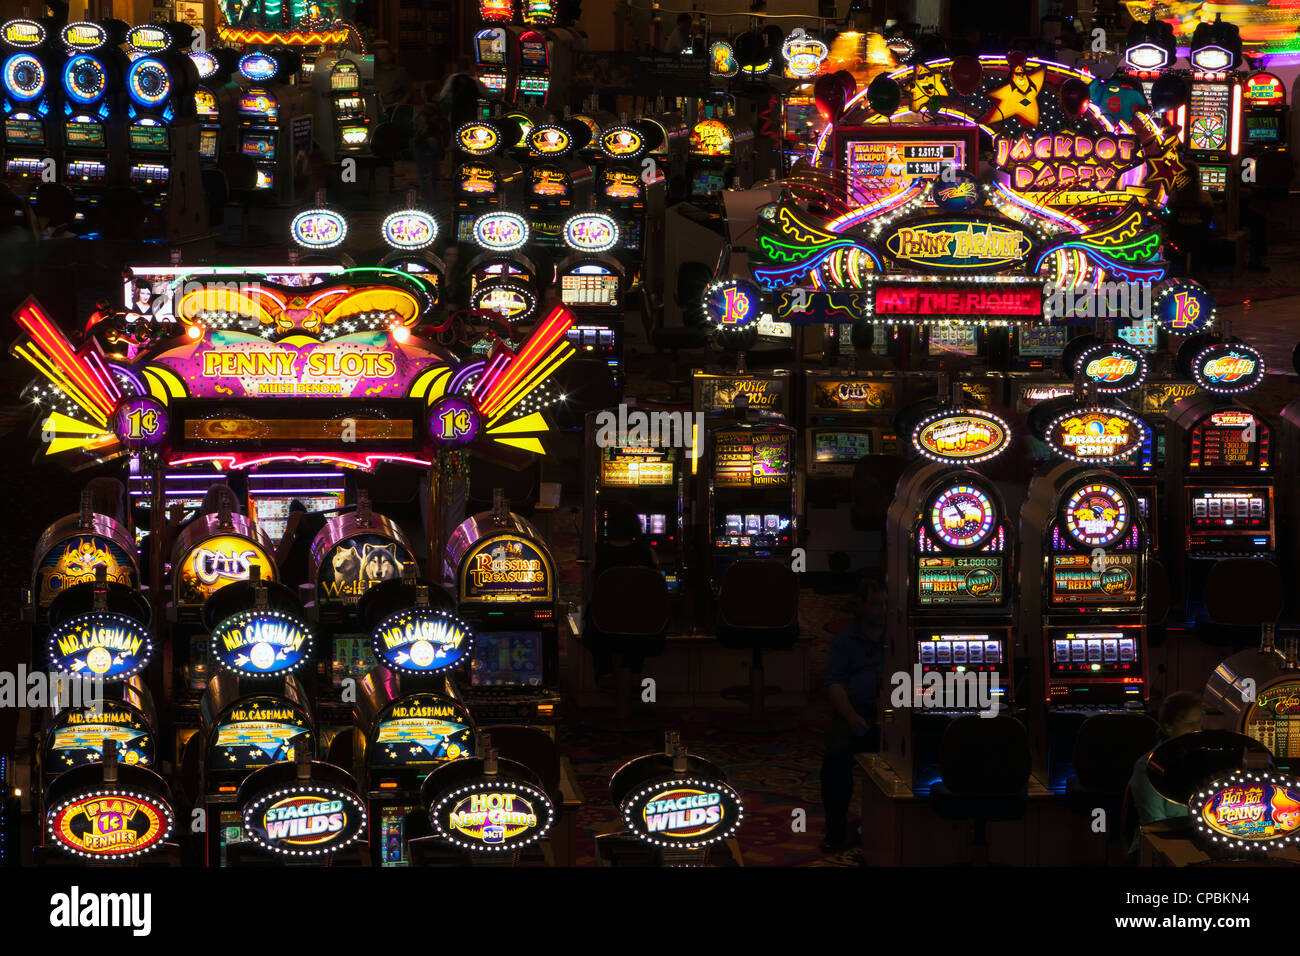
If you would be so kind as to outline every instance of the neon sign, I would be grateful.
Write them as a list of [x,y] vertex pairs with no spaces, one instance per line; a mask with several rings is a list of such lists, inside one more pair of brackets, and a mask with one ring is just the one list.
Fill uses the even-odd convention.
[[1282,847],[1300,840],[1300,790],[1291,779],[1263,772],[1238,771],[1230,776],[1213,782],[1193,798],[1192,807],[1197,831],[1212,847],[1235,850],[1264,851]]
[[1198,384],[1205,390],[1218,394],[1235,394],[1249,391],[1262,383],[1265,373],[1265,363],[1259,352],[1243,343],[1231,343],[1223,342],[1209,346],[1198,354],[1193,364],[1193,375]]
[[807,36],[801,28],[797,28],[786,40],[782,47],[782,56],[786,63],[787,70],[795,77],[804,78],[815,76],[830,53],[828,47],[819,40]]
[[459,396],[443,396],[430,407],[428,419],[431,439],[435,447],[444,450],[465,447],[473,443],[479,433],[481,422],[477,407],[470,401]]
[[417,675],[433,675],[453,669],[467,659],[473,644],[473,637],[467,625],[448,611],[424,606],[415,606],[397,612],[384,619],[375,629],[371,638],[371,645],[377,657],[399,672]]
[[4,23],[2,32],[4,41],[7,45],[18,48],[33,48],[41,45],[46,40],[46,32],[44,27],[37,21],[26,19],[15,19]]
[[696,124],[690,135],[690,149],[693,154],[704,156],[729,156],[732,150],[733,140],[730,128],[724,123],[718,120],[709,119]]
[[743,810],[739,795],[733,788],[718,780],[704,780],[688,777],[665,777],[650,782],[629,795],[622,804],[622,815],[629,829],[644,842],[663,848],[702,848],[725,840],[737,830],[743,818]]
[[885,248],[894,259],[927,271],[998,271],[1019,266],[1030,251],[1032,244],[1026,232],[1019,228],[982,220],[958,219],[921,221],[895,227],[886,235]]
[[1123,173],[1143,163],[1143,159],[1137,137],[1124,135],[1107,135],[1095,137],[1065,131],[1056,134],[1032,137],[1023,135],[1015,139],[997,138],[994,144],[994,165],[1008,173],[1012,188],[1019,192],[1029,191],[1040,192],[1069,189],[1107,191],[1118,187]]
[[1042,293],[1037,286],[1012,287],[996,290],[986,286],[958,287],[932,283],[917,283],[897,284],[877,283],[874,288],[874,310],[877,315],[922,316],[987,316],[1041,318],[1043,313]]
[[631,158],[643,150],[645,143],[643,135],[637,130],[628,126],[617,126],[606,129],[603,133],[600,140],[601,151],[610,158]]
[[437,224],[432,216],[420,210],[408,209],[391,214],[382,222],[381,231],[384,240],[393,248],[411,250],[422,249],[432,244],[437,238]]
[[276,565],[259,545],[247,538],[234,535],[218,535],[204,541],[188,553],[177,568],[178,602],[184,604],[203,604],[216,591],[227,584],[250,579],[251,567],[258,566],[261,580],[272,581],[276,579]]
[[1131,413],[1115,407],[1075,408],[1060,415],[1048,425],[1045,437],[1047,444],[1059,455],[1070,460],[1088,463],[1106,463],[1118,461],[1133,453],[1144,441],[1147,431],[1145,424]]
[[157,849],[172,832],[173,814],[166,802],[156,797],[132,792],[106,789],[76,794],[50,810],[47,816],[47,830],[52,840],[68,853],[85,858],[121,860],[136,858]]
[[1001,454],[1010,444],[1011,429],[1005,421],[992,413],[977,409],[964,409],[960,411],[945,410],[926,417],[914,429],[912,440],[913,446],[920,454],[937,462],[953,464],[971,464],[989,460]]
[[438,837],[460,848],[477,852],[515,851],[544,837],[549,830],[553,819],[553,804],[544,790],[521,780],[483,778],[439,797],[430,806],[430,820]]
[[165,407],[150,397],[133,397],[122,402],[114,413],[113,430],[125,448],[132,451],[139,451],[154,448],[163,443],[167,434],[169,419]]
[[310,657],[314,643],[311,632],[297,618],[277,610],[255,609],[240,612],[226,619],[213,630],[211,646],[213,656],[220,666],[233,673],[243,676],[278,676],[291,673],[304,665]]
[[291,236],[301,247],[315,249],[327,249],[336,247],[345,240],[347,233],[347,222],[341,215],[330,210],[317,208],[303,211],[294,217],[290,225]]
[[1095,346],[1087,350],[1079,357],[1078,364],[1087,380],[1096,384],[1098,392],[1104,394],[1119,394],[1129,392],[1141,386],[1146,378],[1148,368],[1145,356],[1133,346],[1121,343],[1112,343]]
[[496,129],[490,125],[479,123],[462,125],[457,131],[456,138],[461,150],[472,155],[479,156],[489,155],[497,149],[500,143],[500,136]]
[[729,279],[711,285],[706,291],[704,301],[705,311],[711,321],[720,328],[742,329],[754,324],[762,310],[761,291],[752,283],[743,279]]
[[1159,323],[1168,331],[1179,336],[1188,336],[1211,327],[1215,318],[1215,303],[1213,297],[1203,286],[1189,280],[1181,280],[1165,288],[1156,298],[1154,305]]
[[607,251],[617,245],[620,235],[619,227],[612,217],[598,213],[585,213],[571,217],[565,222],[563,230],[565,245],[576,251],[590,253],[599,253]]
[[485,249],[495,251],[512,251],[520,248],[528,242],[530,233],[528,224],[522,216],[507,212],[494,212],[485,214],[474,220],[473,233],[475,243]]
[[103,611],[93,611],[62,622],[51,634],[48,644],[48,658],[51,670],[90,679],[123,680],[144,670],[152,659],[153,647],[149,632],[138,620],[119,614]]
[[356,795],[343,788],[318,784],[303,784],[276,790],[261,796],[244,808],[242,818],[245,832],[255,843],[276,854],[294,857],[320,856],[339,852],[363,838],[367,820],[365,806]]
[[1285,86],[1279,78],[1269,73],[1256,73],[1248,78],[1243,89],[1243,97],[1252,108],[1278,106],[1285,105]]

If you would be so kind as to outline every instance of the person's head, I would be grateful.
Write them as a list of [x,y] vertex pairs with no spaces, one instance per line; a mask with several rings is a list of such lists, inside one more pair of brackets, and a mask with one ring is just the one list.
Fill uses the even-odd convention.
[[308,508],[299,500],[295,499],[290,504],[288,509],[290,513],[306,513]]
[[868,573],[862,578],[857,591],[858,611],[860,619],[864,625],[883,626],[887,609],[887,592],[883,578],[876,573]]
[[125,500],[125,487],[118,479],[110,477],[97,477],[88,482],[86,488],[90,495],[90,505],[93,513],[105,515],[120,523],[126,522]]
[[1202,730],[1204,714],[1201,697],[1193,692],[1181,691],[1169,695],[1162,700],[1157,717],[1161,732],[1169,739]]
[[640,520],[636,512],[625,506],[615,506],[609,510],[606,527],[607,533],[607,538],[612,541],[627,541],[634,540],[640,536],[642,532]]

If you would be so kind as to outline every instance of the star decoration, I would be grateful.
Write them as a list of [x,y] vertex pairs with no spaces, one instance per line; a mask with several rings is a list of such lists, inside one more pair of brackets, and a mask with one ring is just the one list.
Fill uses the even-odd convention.
[[[1166,192],[1171,195],[1180,191],[1187,186],[1190,181],[1191,174],[1186,165],[1179,155],[1179,139],[1173,131],[1156,133],[1148,139],[1144,145],[1151,171],[1144,180],[1144,185],[1150,188],[1162,185]],[[1154,146],[1156,152],[1153,156],[1151,151]]]
[[983,122],[1004,122],[1016,117],[1029,127],[1037,127],[1039,120],[1039,109],[1038,98],[1044,84],[1046,69],[1040,69],[1032,74],[1018,68],[1013,70],[1006,84],[989,92],[993,105]]

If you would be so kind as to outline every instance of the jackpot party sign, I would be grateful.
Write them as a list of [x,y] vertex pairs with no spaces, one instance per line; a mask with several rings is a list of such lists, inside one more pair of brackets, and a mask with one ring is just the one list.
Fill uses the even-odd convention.
[[358,796],[343,788],[316,784],[304,784],[276,790],[258,797],[242,810],[244,830],[248,837],[263,848],[280,855],[293,857],[320,856],[336,853],[361,840],[366,830],[367,818],[364,804]]
[[938,462],[957,464],[970,464],[989,460],[1004,452],[1010,443],[1010,426],[995,414],[976,409],[965,409],[960,411],[945,411],[934,414],[922,420],[915,429],[912,438],[914,448],[924,456]]
[[448,843],[473,852],[494,852],[518,850],[544,837],[551,827],[554,811],[552,802],[544,790],[524,781],[484,777],[435,799],[430,809],[430,820],[437,835]]
[[740,796],[733,788],[721,781],[667,777],[651,781],[625,798],[622,807],[623,819],[631,831],[644,842],[663,848],[701,848],[724,840],[734,833],[741,823],[743,812]]
[[461,558],[459,600],[501,603],[550,601],[553,597],[553,570],[549,556],[535,543],[518,535],[504,534],[486,538],[476,544]]
[[311,633],[298,619],[279,611],[266,609],[238,612],[220,624],[213,630],[211,647],[214,658],[225,670],[244,676],[279,676],[298,670],[310,658],[314,641]]
[[730,329],[742,329],[756,323],[762,310],[761,290],[755,284],[743,279],[730,279],[709,285],[704,298],[704,308],[709,319],[716,327]]
[[409,550],[399,542],[384,534],[369,533],[349,536],[336,544],[324,555],[318,565],[317,580],[317,598],[320,605],[355,605],[368,590],[379,583],[401,579],[404,565],[414,563],[414,557]]
[[261,581],[274,581],[277,577],[277,570],[274,562],[262,547],[249,539],[238,535],[217,535],[202,542],[187,553],[177,568],[177,599],[180,604],[203,604],[215,591],[230,583],[250,580],[252,566],[258,567]]
[[141,623],[124,615],[102,611],[92,611],[61,623],[51,634],[48,647],[48,659],[51,670],[91,679],[123,680],[144,670],[152,658],[153,646],[149,633]]
[[1222,342],[1209,346],[1199,353],[1193,363],[1193,375],[1198,384],[1205,390],[1219,394],[1235,394],[1249,391],[1262,383],[1265,373],[1265,363],[1259,352],[1243,343],[1232,343]]
[[1211,846],[1237,850],[1267,851],[1296,841],[1300,836],[1300,786],[1294,780],[1261,772],[1238,771],[1229,777],[1216,781],[1197,794],[1191,802],[1195,823],[1199,833]]
[[1066,459],[1087,463],[1107,463],[1121,460],[1135,452],[1144,442],[1147,431],[1145,424],[1131,413],[1114,407],[1075,408],[1057,417],[1047,427],[1045,440],[1054,452]]
[[155,796],[111,789],[75,794],[47,813],[47,830],[51,839],[66,851],[81,858],[123,860],[142,856],[157,848],[171,834],[174,816],[166,802]]
[[422,606],[415,606],[397,612],[382,621],[372,634],[371,645],[377,657],[397,671],[417,675],[438,674],[455,668],[467,658],[473,645],[473,638],[469,627],[449,611]]
[[1023,135],[1015,139],[999,138],[994,141],[994,165],[1008,173],[1012,188],[1019,192],[1092,191],[1109,192],[1121,188],[1121,175],[1145,162],[1136,136],[1110,134],[1095,137],[1064,131],[1055,134],[1032,137]]
[[1083,352],[1078,361],[1078,365],[1087,381],[1095,384],[1100,394],[1118,394],[1130,392],[1142,385],[1146,378],[1148,368],[1146,359],[1142,352],[1130,345],[1122,343],[1110,343],[1092,347]]
[[64,539],[54,546],[41,559],[33,576],[38,606],[47,607],[58,594],[75,585],[95,581],[99,567],[105,568],[107,582],[123,584],[133,588],[138,587],[138,576],[134,560],[115,542],[101,535],[85,534]]
[[1017,227],[979,220],[958,219],[916,222],[894,228],[886,235],[885,246],[892,259],[931,272],[996,272],[1019,266],[1030,251],[1032,244],[1027,232]]

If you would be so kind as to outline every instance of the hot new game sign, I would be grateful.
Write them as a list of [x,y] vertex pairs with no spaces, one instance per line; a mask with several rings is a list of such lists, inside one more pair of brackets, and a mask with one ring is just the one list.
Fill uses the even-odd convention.
[[542,838],[550,830],[554,807],[545,791],[525,781],[485,775],[436,799],[430,809],[430,820],[438,836],[455,846],[475,852],[496,852],[517,850]]

